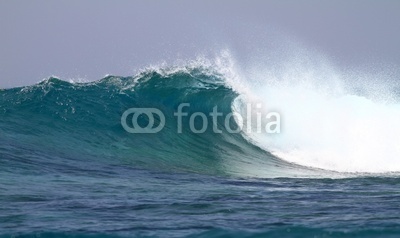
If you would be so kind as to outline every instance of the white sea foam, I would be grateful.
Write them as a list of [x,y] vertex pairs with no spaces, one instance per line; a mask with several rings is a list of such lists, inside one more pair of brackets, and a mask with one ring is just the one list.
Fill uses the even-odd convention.
[[[379,173],[400,171],[400,102],[396,99],[396,95],[385,86],[376,87],[378,81],[388,83],[390,79],[383,77],[371,81],[372,75],[341,72],[330,65],[323,57],[316,55],[298,55],[292,59],[282,60],[275,64],[263,64],[258,62],[256,67],[241,72],[240,76],[231,77],[229,84],[242,95],[233,105],[233,109],[242,113],[244,102],[263,103],[263,110],[280,112],[282,119],[282,132],[276,135],[262,134],[253,132],[244,134],[250,141],[271,152],[281,159],[301,165],[329,170],[344,172]],[[233,65],[225,64],[233,71],[239,72]],[[233,62],[232,58],[226,62]]]

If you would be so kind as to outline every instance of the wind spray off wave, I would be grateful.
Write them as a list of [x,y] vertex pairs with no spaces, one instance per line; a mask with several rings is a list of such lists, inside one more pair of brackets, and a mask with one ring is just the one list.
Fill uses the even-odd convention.
[[386,77],[378,78],[380,85],[376,86],[376,81],[371,80],[371,76],[365,74],[360,75],[341,72],[328,64],[323,58],[313,55],[306,57],[289,60],[282,65],[266,65],[253,68],[244,81],[249,83],[244,91],[245,100],[262,102],[265,110],[275,110],[281,113],[282,119],[282,131],[277,135],[271,136],[258,133],[252,133],[247,135],[250,140],[280,158],[290,162],[305,166],[343,172],[377,173],[400,172],[400,105],[399,98],[394,87],[391,87]]

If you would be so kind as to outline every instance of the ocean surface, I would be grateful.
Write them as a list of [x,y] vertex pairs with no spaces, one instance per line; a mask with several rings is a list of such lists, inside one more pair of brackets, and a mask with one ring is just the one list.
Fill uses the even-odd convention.
[[[348,95],[325,101],[326,96],[316,100],[317,94],[304,91],[299,95],[309,95],[292,100],[298,91],[292,87],[275,84],[258,95],[257,101],[269,96],[281,103],[282,123],[282,136],[227,132],[225,118],[219,117],[217,122],[221,133],[215,133],[210,125],[203,133],[195,133],[189,129],[190,116],[197,112],[208,115],[216,105],[224,116],[234,111],[239,112],[247,88],[227,78],[226,74],[198,67],[171,70],[149,69],[130,77],[108,76],[98,81],[83,83],[69,82],[53,77],[31,86],[0,90],[0,237],[400,237],[400,170],[398,138],[398,107],[394,104],[380,104],[357,95]],[[133,134],[126,131],[121,124],[121,115],[130,108],[158,108],[165,116],[165,124],[161,132],[149,134]],[[385,126],[392,126],[390,132],[371,126],[375,117],[366,113],[372,110],[382,112],[390,119]],[[299,108],[296,103],[305,105],[311,101],[315,103],[305,110],[318,119],[308,125],[311,117],[302,117],[298,114],[292,121],[290,108]],[[181,103],[189,103],[184,112],[182,133],[177,133],[177,118],[174,114]],[[366,126],[371,134],[361,134],[363,127],[343,128],[343,119],[349,125]],[[353,114],[347,117],[329,119],[342,109]],[[144,126],[150,122],[148,116],[137,117],[139,125]],[[232,128],[240,124],[233,117],[228,123]],[[324,130],[330,122],[341,129]],[[195,127],[201,127],[202,121],[194,120]],[[302,129],[295,129],[295,121],[302,124]],[[276,103],[273,99],[266,98],[265,103]],[[363,108],[356,116],[353,108]],[[155,117],[155,125],[160,124],[161,118]],[[332,114],[326,110],[326,105],[330,106]],[[326,102],[322,107],[318,102]]]

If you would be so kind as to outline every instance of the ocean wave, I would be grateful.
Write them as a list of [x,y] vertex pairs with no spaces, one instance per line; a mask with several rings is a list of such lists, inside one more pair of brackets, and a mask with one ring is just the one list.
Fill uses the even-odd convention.
[[[372,173],[388,173],[400,171],[396,165],[400,127],[396,123],[400,117],[399,105],[379,103],[364,97],[342,93],[329,87],[322,88],[311,83],[308,78],[299,83],[272,80],[254,83],[250,80],[241,78],[235,70],[228,54],[212,63],[204,60],[190,62],[186,66],[166,67],[150,67],[131,77],[108,76],[98,81],[82,83],[68,82],[52,77],[34,85],[0,91],[0,126],[2,141],[14,148],[26,149],[59,158],[62,164],[72,158],[102,160],[108,163],[121,163],[155,169],[184,171],[197,173],[251,177],[327,177],[356,176]],[[209,115],[216,105],[223,115],[238,113],[246,120],[244,105],[262,103],[263,110],[276,110],[282,114],[282,133],[271,135],[264,133],[248,133],[245,127],[241,133],[228,133],[224,119],[219,117],[217,124],[223,133],[214,133],[210,125],[203,134],[194,133],[188,129],[190,115],[199,112]],[[128,108],[158,108],[167,117],[164,129],[155,135],[149,134],[129,134],[121,126],[121,116]],[[181,103],[189,103],[187,110],[188,116],[183,118],[184,133],[177,133],[177,119],[174,115]],[[139,124],[146,125],[149,118],[139,116]],[[237,128],[239,122],[231,118],[230,125]],[[38,157],[22,153],[25,159]],[[379,120],[382,114],[386,120]]]

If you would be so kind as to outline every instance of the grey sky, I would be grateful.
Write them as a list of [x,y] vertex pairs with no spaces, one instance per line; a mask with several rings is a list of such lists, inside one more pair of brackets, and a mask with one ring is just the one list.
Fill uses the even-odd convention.
[[200,53],[226,47],[239,52],[247,51],[249,46],[273,34],[286,34],[324,53],[338,65],[367,65],[377,61],[386,64],[400,65],[400,1],[395,0],[377,1],[344,1],[206,1],[79,1],[75,0],[61,1],[12,1],[0,0],[0,88],[32,84],[52,75],[56,75],[64,79],[75,78],[85,78],[89,80],[101,79],[105,74],[132,75],[136,69],[165,60],[169,61],[178,58],[191,58]]

